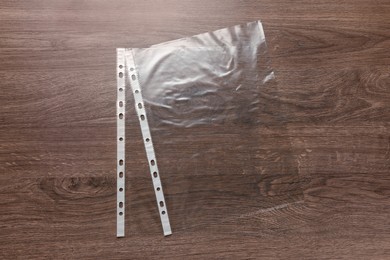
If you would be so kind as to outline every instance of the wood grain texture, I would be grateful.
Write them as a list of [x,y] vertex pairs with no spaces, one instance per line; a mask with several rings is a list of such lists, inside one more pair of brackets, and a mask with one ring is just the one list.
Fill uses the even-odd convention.
[[[176,1],[105,1],[101,0],[79,1],[5,1],[0,4],[0,258],[5,259],[316,259],[390,259],[390,2],[385,0],[308,1],[265,0],[232,1]],[[252,167],[259,161],[240,152],[239,160],[248,160],[248,166],[238,173],[239,165],[231,164],[233,169],[202,174],[201,165],[206,159],[215,160],[215,168],[224,167],[219,159],[220,150],[210,150],[221,141],[207,139],[206,129],[200,129],[198,146],[170,144],[158,145],[164,136],[154,136],[162,179],[174,234],[168,238],[162,236],[151,183],[135,112],[129,108],[126,138],[130,143],[127,148],[126,238],[115,238],[116,168],[116,123],[115,110],[116,62],[115,47],[141,47],[247,22],[262,19],[278,84],[278,95],[263,95],[263,100],[271,104],[269,112],[280,116],[279,124],[254,129],[262,148],[258,154],[263,161],[261,169]],[[193,149],[209,149],[210,157],[201,154],[197,157],[199,168],[185,168],[185,158],[195,153]],[[180,169],[193,175],[180,174],[174,164],[183,165]],[[223,159],[231,161],[235,154],[226,152]],[[288,177],[280,178],[274,173],[284,171]],[[177,138],[185,138],[186,131],[177,133]],[[232,129],[232,141],[238,129]]]

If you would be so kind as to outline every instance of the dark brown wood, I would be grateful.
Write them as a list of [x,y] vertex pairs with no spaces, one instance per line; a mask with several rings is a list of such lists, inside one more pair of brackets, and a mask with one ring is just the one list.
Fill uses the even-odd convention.
[[[0,1],[0,259],[143,259],[147,258],[174,259],[390,259],[390,2],[385,0],[323,1],[221,1],[102,1]],[[163,238],[139,129],[133,108],[128,109],[127,148],[126,238],[116,239],[116,121],[115,114],[116,60],[115,47],[141,47],[251,21],[262,19],[278,84],[278,96],[266,100],[273,115],[281,114],[278,123],[252,129],[251,136],[256,136],[261,149],[248,155],[226,150],[229,144],[207,136],[208,129],[199,128],[196,145],[163,144],[164,135],[154,136],[161,174],[174,234]],[[231,168],[223,169],[223,160],[230,162],[236,158],[249,164],[240,171],[240,164],[231,163]],[[209,160],[213,160],[216,171],[205,174],[201,166]],[[229,140],[238,142],[238,128],[231,128]],[[184,140],[188,133],[184,130],[175,133],[176,140]],[[209,150],[209,154],[191,158],[196,150]],[[198,162],[199,168],[185,167],[185,160],[191,160],[191,167]]]

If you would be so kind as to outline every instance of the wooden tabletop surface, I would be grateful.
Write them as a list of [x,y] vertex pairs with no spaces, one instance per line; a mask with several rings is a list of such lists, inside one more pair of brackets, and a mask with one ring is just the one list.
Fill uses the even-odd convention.
[[[5,0],[0,2],[0,259],[324,259],[390,259],[390,1],[347,0],[309,1],[265,0],[251,1],[216,0],[120,1],[86,0],[82,1],[48,0],[17,1]],[[271,113],[282,114],[280,123],[256,128],[264,154],[268,154],[261,167],[251,167],[251,160],[241,174],[248,174],[247,180],[227,169],[226,175],[201,176],[202,161],[211,160],[206,156],[200,156],[197,169],[186,168],[182,174],[177,172],[177,165],[184,165],[189,148],[184,144],[164,148],[158,145],[159,135],[154,136],[160,167],[168,173],[161,175],[174,234],[163,238],[137,120],[130,119],[126,133],[127,147],[126,238],[116,238],[116,58],[115,49],[119,47],[142,47],[248,22],[262,20],[279,90],[270,107]],[[245,154],[231,151],[219,156],[218,152],[211,153],[216,165],[223,167],[225,161],[246,160]],[[256,173],[263,171],[271,176],[282,170],[294,177],[288,178],[257,178]],[[190,148],[202,148],[219,142],[202,134],[203,143]],[[234,193],[240,203],[230,201],[224,190]],[[254,198],[243,183],[252,186],[258,197]],[[187,130],[178,130],[184,140]]]

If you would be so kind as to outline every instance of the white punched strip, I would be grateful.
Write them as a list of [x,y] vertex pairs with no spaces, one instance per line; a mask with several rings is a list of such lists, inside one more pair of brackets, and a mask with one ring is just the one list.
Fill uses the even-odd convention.
[[163,230],[164,236],[172,235],[172,233],[163,191],[158,168],[154,149],[149,126],[142,96],[141,87],[139,82],[137,73],[133,54],[132,49],[126,49],[125,54],[128,73],[131,87],[133,95],[134,95],[135,107],[139,120],[144,143],[151,175],[153,182],[154,189],[157,202],[157,205]]
[[125,233],[125,49],[119,47],[117,50],[117,105],[116,103],[117,111],[116,115],[117,119],[117,237],[124,237]]

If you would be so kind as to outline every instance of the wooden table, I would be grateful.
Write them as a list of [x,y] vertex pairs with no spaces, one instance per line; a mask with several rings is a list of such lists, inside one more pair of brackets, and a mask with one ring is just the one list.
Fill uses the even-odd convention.
[[[385,0],[305,1],[268,0],[258,1],[172,1],[48,1],[4,1],[0,5],[0,259],[146,259],[385,259],[390,257],[390,2]],[[272,182],[266,183],[270,188],[263,196],[270,204],[255,211],[234,208],[230,216],[219,221],[205,214],[201,205],[210,205],[208,196],[198,196],[192,182],[174,182],[168,174],[162,175],[174,234],[168,238],[162,236],[144,153],[137,120],[127,133],[127,139],[132,142],[128,150],[128,175],[135,174],[134,179],[128,178],[126,238],[115,238],[116,218],[116,121],[115,112],[116,62],[115,47],[142,47],[260,19],[263,23],[275,72],[281,92],[275,103],[283,106],[283,127],[276,126],[260,129],[258,133],[268,140],[280,140],[280,153],[275,156],[276,161],[283,157],[280,164],[297,174],[299,183],[293,200],[273,202]],[[156,146],[157,153],[162,154],[161,167],[171,167],[180,156],[181,150],[172,149],[173,156],[166,155]],[[235,185],[234,179],[224,178],[217,186]],[[180,200],[177,190],[187,188],[186,201]],[[259,194],[265,189],[259,179]],[[216,190],[208,190],[210,196]]]

